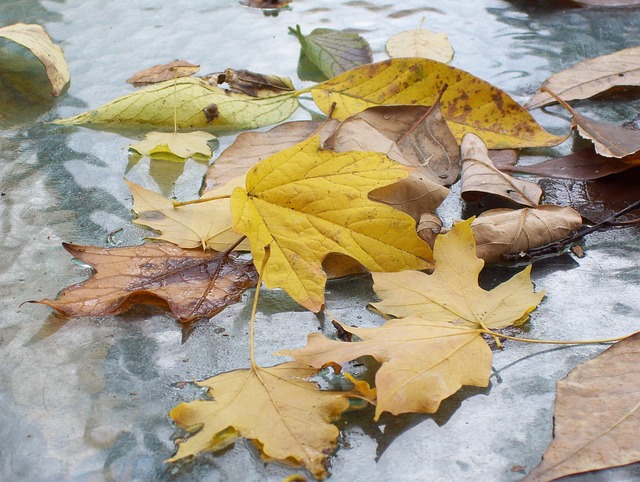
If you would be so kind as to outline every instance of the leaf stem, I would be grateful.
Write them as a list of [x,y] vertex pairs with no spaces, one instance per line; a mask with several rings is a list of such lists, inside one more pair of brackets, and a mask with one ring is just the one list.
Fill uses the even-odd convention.
[[515,341],[526,343],[547,344],[568,345],[596,344],[605,343],[613,343],[625,339],[631,335],[626,335],[614,338],[595,340],[544,340],[523,338],[501,334],[487,329],[480,329],[479,332],[490,335],[495,338],[498,337]]
[[250,364],[252,369],[256,369],[260,367],[255,361],[255,317],[256,315],[260,289],[262,284],[263,275],[265,268],[270,256],[270,244],[264,247],[265,251],[261,265],[252,307],[250,319],[250,358]]
[[440,90],[437,97],[433,103],[425,113],[414,123],[396,143],[399,146],[406,140],[408,136],[412,134],[417,128],[434,110],[441,100],[443,95],[448,87],[448,83],[445,83]]
[[231,195],[221,195],[223,196],[218,196],[207,198],[201,198],[193,200],[187,201],[173,201],[173,207],[175,208],[188,205],[195,204],[203,203],[217,200],[231,198]]

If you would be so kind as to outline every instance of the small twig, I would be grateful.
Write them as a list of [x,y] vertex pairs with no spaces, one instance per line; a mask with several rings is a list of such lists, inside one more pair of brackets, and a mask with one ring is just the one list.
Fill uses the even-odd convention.
[[206,198],[201,198],[193,200],[187,201],[173,201],[173,207],[176,208],[189,205],[208,202],[222,199],[226,199],[231,197],[231,195],[223,195],[221,196],[212,197]]

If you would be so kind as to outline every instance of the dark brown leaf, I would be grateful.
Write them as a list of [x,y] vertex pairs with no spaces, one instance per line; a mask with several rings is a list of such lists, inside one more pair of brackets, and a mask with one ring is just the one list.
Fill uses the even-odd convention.
[[222,253],[183,249],[168,243],[151,243],[139,246],[118,248],[105,248],[64,244],[65,249],[75,257],[94,267],[95,273],[87,281],[65,288],[55,300],[46,299],[37,302],[50,306],[62,317],[101,316],[119,314],[136,304],[149,304],[167,306],[181,322],[189,322],[197,319],[210,317],[222,311],[225,307],[238,301],[242,292],[256,284],[258,275],[252,263],[238,260],[232,255],[225,257]]
[[520,166],[498,165],[500,170],[528,174],[544,177],[579,180],[593,180],[624,171],[632,167],[634,162],[640,163],[640,154],[635,154],[621,159],[609,158],[597,154],[594,149],[590,147],[559,158],[553,159],[532,165]]
[[290,79],[286,77],[281,77],[270,75],[266,75],[245,70],[226,69],[224,73],[219,75],[216,80],[218,84],[226,83],[230,90],[246,94],[255,97],[265,97],[290,92],[295,90]]

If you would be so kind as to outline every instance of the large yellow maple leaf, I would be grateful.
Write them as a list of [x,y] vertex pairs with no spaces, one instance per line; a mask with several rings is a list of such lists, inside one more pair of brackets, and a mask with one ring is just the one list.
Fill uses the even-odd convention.
[[192,456],[200,452],[220,449],[232,442],[239,436],[247,437],[256,444],[265,458],[283,461],[295,466],[303,465],[317,478],[323,478],[327,475],[324,461],[335,448],[339,430],[331,422],[348,409],[350,392],[318,391],[317,384],[306,380],[316,374],[318,370],[294,362],[290,362],[267,368],[255,366],[247,370],[238,370],[221,374],[197,383],[208,388],[213,401],[199,400],[180,404],[171,410],[170,415],[181,427],[188,429],[195,426],[201,427],[198,431],[180,443],[177,453],[167,461],[171,462]]
[[322,269],[322,261],[330,252],[351,256],[371,271],[396,271],[408,269],[424,269],[429,267],[432,253],[428,245],[417,236],[414,221],[410,216],[385,205],[370,200],[367,196],[370,191],[390,184],[407,176],[410,170],[380,153],[351,151],[342,153],[321,149],[317,135],[267,158],[252,168],[247,175],[246,190],[238,187],[232,192],[231,205],[234,230],[248,236],[255,265],[262,266],[265,246],[271,245],[271,253],[264,270],[264,282],[268,288],[283,288],[297,302],[315,312],[323,308],[326,276]]
[[366,355],[372,356],[382,364],[375,377],[377,393],[376,420],[385,411],[395,414],[410,412],[434,413],[438,408],[442,400],[454,393],[463,385],[486,387],[491,373],[491,351],[481,335],[489,329],[496,329],[523,322],[544,296],[543,292],[534,293],[529,277],[529,267],[489,292],[478,287],[478,276],[484,262],[477,258],[470,219],[455,225],[448,234],[438,236],[434,248],[435,271],[432,275],[408,271],[398,273],[374,274],[374,289],[382,301],[374,305],[384,313],[404,317],[387,321],[383,326],[374,328],[354,328],[343,326],[345,330],[358,336],[363,341],[351,343],[330,340],[319,334],[309,334],[307,346],[301,349],[284,351],[280,353],[294,357],[299,362],[319,367],[331,362],[342,363]]

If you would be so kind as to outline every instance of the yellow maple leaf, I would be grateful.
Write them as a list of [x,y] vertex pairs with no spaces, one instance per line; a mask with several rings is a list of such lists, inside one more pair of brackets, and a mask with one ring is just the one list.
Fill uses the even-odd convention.
[[267,368],[254,366],[250,369],[227,372],[197,383],[201,386],[207,387],[213,400],[199,400],[180,404],[171,410],[170,415],[182,428],[201,426],[199,430],[180,443],[178,452],[167,461],[172,462],[203,452],[222,448],[232,442],[239,435],[252,440],[267,459],[276,459],[298,467],[304,465],[316,478],[324,478],[327,474],[323,463],[336,446],[336,441],[339,431],[331,422],[349,408],[349,392],[318,391],[317,385],[307,379],[316,374],[318,370],[294,362],[290,362]]
[[[175,244],[183,248],[208,248],[218,251],[224,251],[236,242],[241,237],[231,229],[232,221],[230,207],[230,200],[227,196],[237,187],[245,184],[245,177],[241,176],[206,193],[203,198],[213,198],[206,202],[175,207],[173,201],[164,197],[160,194],[143,188],[135,183],[125,180],[134,197],[133,211],[139,216],[132,222],[159,231],[160,235],[154,238],[164,240]],[[248,243],[243,243],[238,248],[248,250]]]
[[[543,129],[526,110],[501,90],[467,72],[433,60],[415,58],[398,58],[357,67],[310,89],[315,103],[325,114],[332,110],[334,119],[342,120],[375,105],[408,104],[433,105],[444,85],[448,84],[441,100],[441,110],[458,143],[466,132],[473,132],[482,138],[489,148],[495,149],[558,145],[565,137],[553,135]],[[335,110],[330,106],[335,103]]]
[[435,413],[443,399],[454,393],[463,385],[484,387],[488,385],[491,368],[491,351],[481,335],[488,328],[499,329],[515,323],[521,323],[543,298],[544,292],[535,293],[529,279],[529,267],[489,292],[478,287],[477,278],[484,262],[475,256],[475,246],[470,219],[455,225],[448,234],[438,236],[434,248],[435,271],[432,275],[413,271],[374,274],[374,289],[382,301],[374,305],[382,312],[403,318],[388,321],[380,328],[353,328],[342,325],[345,330],[358,336],[362,342],[347,343],[330,340],[319,334],[310,334],[306,348],[279,352],[293,357],[299,362],[319,367],[331,362],[340,363],[366,355],[372,356],[382,364],[375,377],[377,395],[376,420],[385,411],[395,414],[410,412]]
[[297,302],[316,313],[323,307],[326,276],[322,269],[322,261],[330,253],[338,253],[350,256],[372,271],[396,271],[404,269],[424,269],[430,266],[431,250],[416,234],[414,220],[408,215],[382,204],[369,200],[366,195],[374,189],[390,184],[407,176],[409,169],[391,160],[383,154],[370,152],[353,152],[340,153],[321,149],[317,135],[267,158],[252,168],[247,175],[246,190],[238,188],[233,191],[231,199],[233,229],[249,238],[255,266],[261,266],[266,245],[271,245],[271,254],[265,268],[264,279],[267,288],[283,288]]
[[430,275],[415,271],[408,271],[397,273],[374,273],[374,291],[383,301],[371,304],[381,312],[397,317],[417,317],[432,321],[463,323],[472,328],[500,329],[514,324],[519,325],[526,321],[529,313],[535,309],[544,296],[544,291],[534,292],[530,277],[531,265],[490,291],[485,290],[478,285],[478,276],[485,263],[476,256],[476,242],[470,226],[474,218],[455,224],[449,233],[437,237],[434,247],[435,271]]
[[151,132],[147,133],[142,141],[130,145],[129,148],[142,156],[173,161],[184,161],[190,157],[198,161],[207,161],[211,158],[213,153],[208,143],[216,137],[210,133],[199,131],[185,133],[171,132]]
[[487,387],[491,373],[491,350],[478,331],[467,326],[448,323],[432,322],[417,318],[405,318],[387,321],[382,327],[370,328],[357,328],[341,325],[346,331],[355,335],[363,341],[350,343],[330,340],[318,333],[309,334],[306,348],[282,351],[278,354],[292,356],[299,362],[319,367],[329,362],[342,363],[366,355],[374,357],[382,365],[376,374],[375,381],[377,395],[375,421],[384,411],[396,415],[402,413],[434,413],[439,408],[441,401],[454,393],[464,385]]

